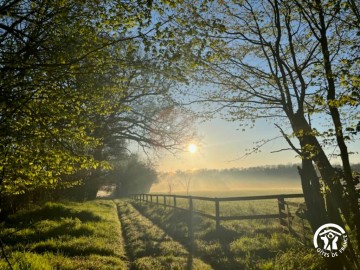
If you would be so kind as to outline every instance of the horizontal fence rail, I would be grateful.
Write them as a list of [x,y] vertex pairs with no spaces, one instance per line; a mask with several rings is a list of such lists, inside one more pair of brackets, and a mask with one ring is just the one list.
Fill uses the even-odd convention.
[[[242,220],[263,219],[274,219],[278,218],[281,226],[287,227],[290,231],[293,217],[289,209],[289,205],[297,207],[300,209],[306,209],[305,203],[298,203],[286,201],[285,199],[304,198],[304,194],[281,194],[275,195],[253,196],[231,197],[223,197],[219,198],[215,197],[191,196],[181,195],[159,194],[131,194],[130,196],[132,200],[143,202],[152,203],[166,207],[187,211],[189,211],[192,219],[192,215],[195,214],[211,219],[215,220],[217,233],[220,231],[220,221]],[[221,202],[257,201],[258,200],[270,200],[276,198],[278,206],[278,212],[270,214],[237,215],[221,216]],[[194,210],[193,203],[194,200],[208,201],[214,203],[214,215],[202,212],[203,211]],[[183,207],[179,206],[179,199],[185,199],[187,202],[187,207]]]

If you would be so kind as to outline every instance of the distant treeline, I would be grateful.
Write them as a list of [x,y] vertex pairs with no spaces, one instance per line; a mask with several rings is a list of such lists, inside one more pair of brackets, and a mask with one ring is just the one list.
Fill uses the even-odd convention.
[[238,179],[240,180],[262,178],[260,179],[268,178],[272,180],[278,179],[281,180],[285,178],[297,181],[299,180],[297,165],[277,165],[273,166],[261,166],[246,168],[239,168],[221,169],[217,170],[213,169],[202,169],[194,172],[192,175],[196,178],[198,177],[211,179],[212,178],[230,179],[234,180]]
[[[172,172],[160,174],[159,181],[151,186],[151,192],[189,192],[209,190],[218,191],[230,190],[253,189],[286,188],[301,188],[301,183],[298,171],[298,164],[289,164],[285,165],[260,166],[247,168],[211,169],[205,169],[181,171]],[[354,171],[360,172],[360,164],[354,164],[352,167]]]
[[[297,167],[300,165],[294,164],[289,164],[285,165],[258,166],[255,167],[243,168],[217,169],[202,169],[194,171],[189,171],[185,173],[190,174],[194,179],[198,178],[215,179],[233,179],[231,180],[240,179],[253,179],[257,178],[273,180],[279,179],[281,181],[285,179],[288,180],[298,181],[300,180]],[[358,164],[353,164],[351,168],[355,171],[360,172],[360,163]]]

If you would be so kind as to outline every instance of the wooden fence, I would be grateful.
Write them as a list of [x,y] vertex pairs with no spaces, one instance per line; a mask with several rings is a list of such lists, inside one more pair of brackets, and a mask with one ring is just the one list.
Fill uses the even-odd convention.
[[[291,225],[293,216],[289,209],[289,206],[296,206],[300,210],[305,208],[305,204],[286,201],[286,199],[299,198],[304,198],[303,194],[284,194],[276,195],[256,196],[234,197],[226,197],[218,198],[195,196],[174,195],[164,194],[132,194],[131,197],[133,200],[161,205],[177,209],[189,211],[190,213],[190,220],[189,227],[192,226],[193,213],[215,220],[217,232],[220,232],[220,225],[221,221],[239,220],[262,219],[279,219],[279,224],[291,230]],[[269,200],[271,199],[276,199],[278,206],[278,213],[266,214],[243,215],[225,216],[221,216],[221,202],[253,201],[264,200]],[[208,214],[194,209],[194,200],[208,201],[214,203],[214,211],[215,215]],[[178,199],[184,199],[188,200],[188,208],[180,207],[177,205]]]

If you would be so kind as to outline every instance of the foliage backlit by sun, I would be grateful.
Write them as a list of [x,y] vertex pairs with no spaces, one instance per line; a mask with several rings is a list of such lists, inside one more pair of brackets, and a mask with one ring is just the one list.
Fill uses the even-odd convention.
[[196,145],[192,143],[193,144],[189,144],[188,147],[188,151],[191,153],[195,153],[199,150],[198,149],[197,145]]

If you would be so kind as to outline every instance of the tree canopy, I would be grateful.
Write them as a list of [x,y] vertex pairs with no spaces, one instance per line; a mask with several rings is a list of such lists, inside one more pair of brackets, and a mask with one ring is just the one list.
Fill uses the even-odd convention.
[[151,18],[151,3],[147,1],[126,2],[116,1],[59,1],[55,0],[39,1],[13,0],[0,3],[0,77],[0,150],[1,154],[0,167],[0,191],[2,196],[21,194],[37,189],[64,188],[79,184],[98,172],[110,169],[109,159],[124,152],[128,141],[135,141],[145,148],[160,147],[170,150],[180,148],[182,143],[193,135],[189,128],[189,117],[186,112],[176,109],[176,105],[167,93],[172,83],[167,68],[162,62],[151,41],[158,32]]

